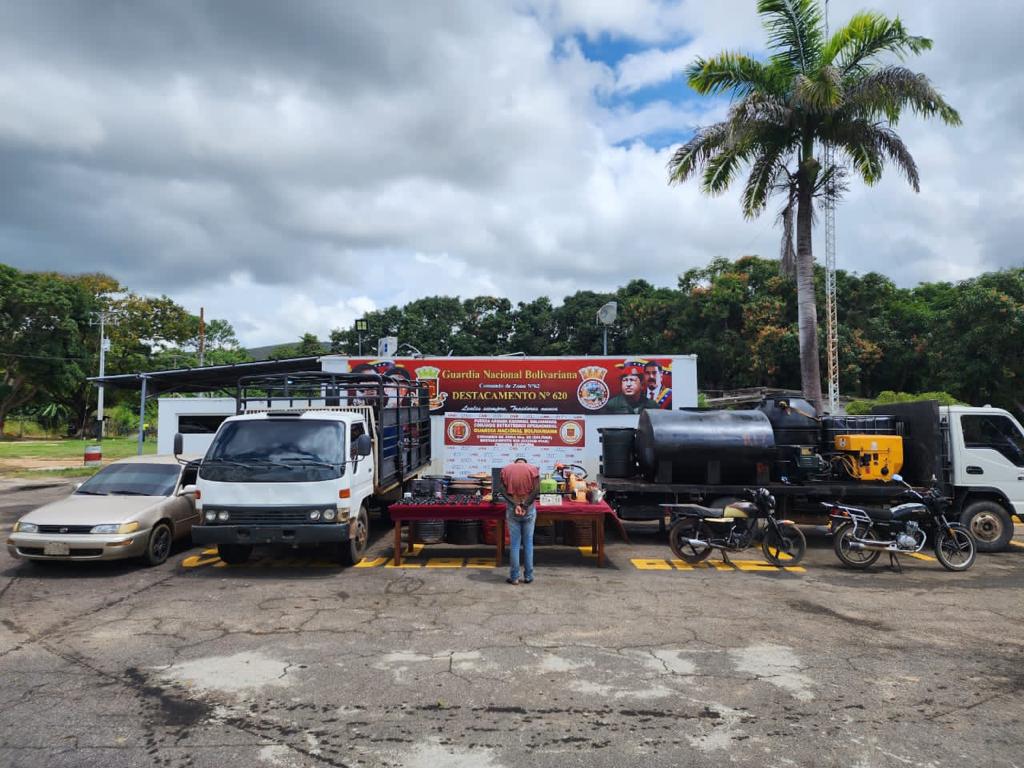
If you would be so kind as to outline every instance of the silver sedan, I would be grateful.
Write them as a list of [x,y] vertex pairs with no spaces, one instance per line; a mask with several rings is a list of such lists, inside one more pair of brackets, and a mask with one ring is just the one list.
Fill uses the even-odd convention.
[[19,519],[7,540],[8,551],[14,557],[37,561],[108,560],[139,557],[148,565],[159,565],[167,559],[174,541],[186,537],[197,518],[195,507],[195,483],[197,463],[179,464],[172,456],[141,456],[121,460],[108,465],[82,484],[68,497],[36,509]]

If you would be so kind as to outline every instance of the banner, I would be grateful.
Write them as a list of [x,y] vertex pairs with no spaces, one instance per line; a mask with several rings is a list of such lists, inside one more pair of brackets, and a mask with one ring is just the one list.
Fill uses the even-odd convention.
[[636,414],[646,408],[672,409],[671,358],[607,357],[595,358],[575,357],[568,358],[448,358],[350,359],[350,370],[395,375],[427,382],[432,413]]
[[444,417],[444,473],[460,477],[502,466],[521,456],[541,468],[542,473],[551,471],[556,463],[582,463],[585,456],[585,419],[581,416],[570,417],[511,414],[502,416],[449,414]]

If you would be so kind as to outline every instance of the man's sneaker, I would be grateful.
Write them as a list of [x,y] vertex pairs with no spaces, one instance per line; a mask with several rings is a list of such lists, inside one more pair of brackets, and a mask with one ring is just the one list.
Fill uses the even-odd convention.
[[519,585],[520,583],[519,579],[514,579],[510,577],[506,579],[506,583],[513,585]]
[[530,584],[532,583],[534,579],[531,577],[532,578],[527,578],[523,580],[523,583],[526,584]]

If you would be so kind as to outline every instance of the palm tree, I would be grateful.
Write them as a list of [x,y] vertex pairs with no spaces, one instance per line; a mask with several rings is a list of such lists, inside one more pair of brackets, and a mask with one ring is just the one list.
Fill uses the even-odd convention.
[[[937,116],[949,125],[959,125],[960,117],[925,77],[894,62],[931,48],[932,40],[909,35],[900,21],[875,12],[860,12],[828,37],[818,0],[758,0],[758,11],[768,35],[769,58],[763,62],[743,54],[724,52],[710,59],[697,58],[687,70],[689,86],[702,95],[730,94],[733,101],[726,121],[698,129],[692,139],[676,151],[669,162],[669,184],[681,183],[700,170],[705,194],[723,194],[742,169],[750,168],[742,196],[742,210],[747,219],[761,215],[774,193],[783,197],[781,265],[784,272],[797,278],[797,287],[802,390],[820,413],[822,405],[812,243],[813,201],[841,195],[850,169],[870,186],[879,180],[886,162],[892,163],[919,192],[919,174],[915,161],[894,128],[905,108],[924,117]],[[835,164],[824,168],[825,146],[834,148]]]

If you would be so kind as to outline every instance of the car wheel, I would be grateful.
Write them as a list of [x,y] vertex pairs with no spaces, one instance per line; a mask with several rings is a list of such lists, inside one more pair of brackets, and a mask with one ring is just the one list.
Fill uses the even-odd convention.
[[142,558],[147,566],[158,566],[166,561],[170,553],[173,540],[173,535],[170,526],[166,523],[161,522],[154,526],[149,537],[145,553]]

